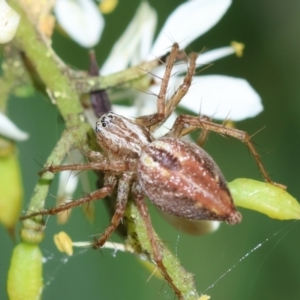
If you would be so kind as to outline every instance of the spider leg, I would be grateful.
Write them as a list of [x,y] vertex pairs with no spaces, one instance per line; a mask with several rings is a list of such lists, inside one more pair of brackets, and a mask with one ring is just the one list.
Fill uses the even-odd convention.
[[[210,130],[202,128],[201,131],[201,132],[197,140],[197,145],[201,147],[203,147],[204,144],[208,137],[209,131]],[[204,116],[201,118],[206,118],[206,120],[211,122],[212,121],[211,118]]]
[[143,219],[146,226],[146,229],[153,253],[153,259],[162,274],[166,280],[172,288],[178,297],[179,299],[183,299],[183,297],[181,291],[177,288],[163,263],[162,258],[160,246],[158,242],[155,234],[153,229],[149,213],[147,205],[144,199],[144,194],[142,193],[135,193],[135,202],[139,211],[139,212]]
[[196,66],[196,62],[198,55],[199,54],[192,52],[189,56],[189,64],[187,73],[184,78],[183,82],[168,101],[166,102],[164,119],[159,123],[151,127],[152,132],[153,131],[161,125],[173,112],[176,109],[180,102],[187,93],[191,85],[193,76],[195,73]]
[[102,246],[108,239],[117,227],[119,224],[125,212],[126,206],[127,203],[130,190],[132,178],[133,178],[133,173],[129,172],[128,172],[123,174],[123,175],[119,181],[118,186],[116,205],[115,211],[110,224],[106,229],[99,239],[94,242],[93,244],[93,248],[98,248]]
[[81,205],[85,203],[89,203],[96,200],[101,199],[111,194],[113,190],[116,183],[115,177],[110,176],[106,182],[104,186],[104,187],[89,194],[77,200],[65,203],[65,204],[46,210],[43,210],[38,212],[30,213],[20,218],[22,220],[30,218],[37,216],[48,215],[55,215],[59,213],[67,210]]
[[55,173],[67,170],[88,170],[92,169],[93,170],[110,171],[114,171],[115,173],[127,171],[129,167],[128,163],[121,161],[109,162],[106,160],[99,162],[92,162],[84,164],[61,165],[51,165],[44,168],[40,173],[51,172],[51,173]]
[[264,179],[267,182],[285,189],[285,186],[279,184],[272,181],[267,172],[261,160],[259,155],[254,146],[248,133],[234,128],[229,128],[211,121],[206,117],[198,117],[186,115],[180,115],[176,120],[171,130],[166,136],[178,138],[198,128],[201,128],[205,130],[212,131],[229,136],[233,137],[240,140],[245,143],[253,156]]
[[171,74],[172,69],[178,53],[179,49],[179,45],[175,42],[172,47],[172,49],[168,58],[165,71],[160,89],[157,100],[157,111],[155,114],[139,117],[136,120],[136,122],[146,127],[150,127],[155,124],[160,122],[165,119],[165,98],[167,91],[169,81]]
[[189,65],[188,70],[183,82],[168,101],[164,100],[167,92],[167,88],[170,78],[172,69],[178,53],[178,44],[174,44],[171,52],[167,62],[166,69],[162,82],[159,94],[157,100],[157,113],[152,115],[137,118],[137,122],[147,127],[149,127],[152,132],[164,123],[169,117],[176,108],[181,100],[186,94],[191,84],[193,75],[194,75],[196,66],[197,53],[191,53],[189,56]]

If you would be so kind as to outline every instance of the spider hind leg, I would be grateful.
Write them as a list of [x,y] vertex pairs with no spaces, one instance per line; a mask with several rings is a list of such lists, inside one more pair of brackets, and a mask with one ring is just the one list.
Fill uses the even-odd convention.
[[140,214],[143,220],[146,227],[148,238],[150,242],[152,251],[152,258],[156,265],[165,279],[171,287],[179,299],[183,299],[182,292],[178,288],[174,282],[168,271],[163,263],[162,248],[154,231],[151,220],[147,205],[144,199],[144,194],[141,192],[135,192],[134,200]]

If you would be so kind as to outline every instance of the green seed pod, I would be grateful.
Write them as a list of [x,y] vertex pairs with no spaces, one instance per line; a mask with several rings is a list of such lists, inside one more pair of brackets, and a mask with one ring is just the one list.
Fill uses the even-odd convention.
[[12,145],[0,151],[0,221],[6,228],[6,229],[12,233],[20,215],[21,205],[22,207],[23,190],[21,177],[21,173],[15,147]]
[[257,211],[267,215],[272,218],[283,220],[294,219],[300,219],[300,205],[297,200],[290,195],[286,190],[265,182],[261,182],[249,179],[239,178],[227,184],[234,200],[235,205]]
[[8,294],[10,300],[36,300],[40,299],[41,293],[43,288],[42,275],[42,253],[37,245],[29,244],[22,242],[16,246],[13,252],[12,258],[8,274],[7,289]]

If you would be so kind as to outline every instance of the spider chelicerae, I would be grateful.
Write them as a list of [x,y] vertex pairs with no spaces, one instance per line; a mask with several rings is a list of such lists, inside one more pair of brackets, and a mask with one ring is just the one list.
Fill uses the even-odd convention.
[[197,54],[193,53],[189,55],[189,63],[188,70],[183,82],[170,99],[165,99],[173,65],[177,57],[179,49],[178,44],[174,44],[166,63],[166,67],[157,101],[157,112],[152,115],[139,117],[134,121],[114,113],[110,112],[103,114],[97,122],[95,129],[97,141],[104,152],[88,152],[89,163],[46,167],[43,171],[56,172],[67,170],[98,170],[104,172],[104,182],[103,187],[79,199],[51,209],[33,213],[26,215],[23,219],[41,215],[52,215],[98,199],[102,199],[111,194],[117,189],[116,207],[111,222],[99,239],[93,243],[93,248],[99,248],[105,243],[120,223],[125,212],[128,197],[132,197],[146,225],[149,238],[153,251],[153,259],[162,274],[180,299],[182,294],[173,283],[163,263],[158,244],[155,237],[145,200],[145,196],[161,210],[170,214],[180,217],[195,220],[215,220],[224,221],[230,224],[235,224],[241,222],[241,216],[235,207],[224,177],[213,159],[201,148],[195,144],[179,139],[197,128],[207,131],[213,131],[240,139],[245,142],[253,155],[266,181],[272,183],[247,133],[242,131],[211,122],[209,118],[201,116],[180,115],[169,132],[159,139],[155,139],[151,133],[162,125],[175,109],[190,87],[195,70]]

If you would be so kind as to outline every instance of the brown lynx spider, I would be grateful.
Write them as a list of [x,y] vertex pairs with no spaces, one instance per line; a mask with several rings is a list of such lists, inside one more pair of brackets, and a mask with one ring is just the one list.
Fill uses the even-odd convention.
[[195,70],[197,54],[193,53],[189,55],[189,64],[188,71],[182,84],[169,100],[165,100],[169,78],[179,50],[178,44],[174,44],[167,61],[166,68],[157,100],[157,114],[140,117],[133,121],[112,112],[104,113],[97,122],[95,130],[97,141],[104,153],[92,151],[88,153],[89,163],[46,167],[44,171],[55,172],[66,170],[101,170],[104,174],[104,187],[77,200],[63,205],[24,216],[23,219],[41,215],[53,215],[88,202],[103,198],[109,195],[117,188],[116,208],[110,224],[99,239],[93,243],[93,248],[99,248],[106,242],[119,224],[124,214],[129,194],[133,198],[146,225],[149,238],[153,251],[153,260],[178,297],[183,298],[180,290],[176,287],[163,264],[160,249],[155,237],[145,200],[145,196],[163,211],[180,217],[197,220],[215,220],[224,221],[230,224],[235,224],[241,222],[241,214],[236,210],[230,193],[223,175],[214,161],[207,153],[195,144],[183,141],[179,138],[200,127],[204,132],[213,131],[240,139],[245,142],[253,155],[263,176],[267,182],[273,183],[270,179],[247,133],[236,129],[232,129],[212,122],[206,117],[183,115],[179,116],[170,131],[163,137],[155,140],[151,133],[156,129],[166,120],[175,109],[190,87]]

